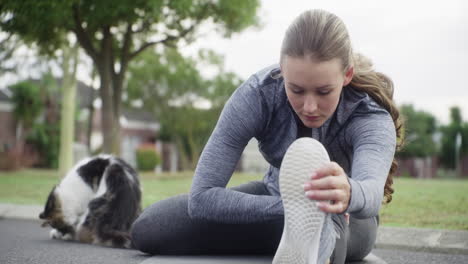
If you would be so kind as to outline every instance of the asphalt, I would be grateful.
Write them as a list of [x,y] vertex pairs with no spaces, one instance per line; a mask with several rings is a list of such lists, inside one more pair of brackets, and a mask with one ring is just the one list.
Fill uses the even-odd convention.
[[[455,254],[468,255],[468,231],[456,230],[443,230],[433,229],[413,228],[381,227],[379,228],[376,246],[377,249],[392,249],[418,251],[422,252]],[[0,219],[15,219],[38,220],[38,216],[44,207],[35,205],[24,205],[0,204]],[[143,264],[160,263],[219,263],[221,260],[216,257],[196,257],[184,258],[178,257],[158,256],[160,257],[149,258],[142,262]],[[252,259],[250,256],[248,259],[236,258],[229,259],[223,258],[222,263],[271,263],[271,259],[265,258]],[[374,255],[370,254],[362,263],[386,263],[385,261]]]

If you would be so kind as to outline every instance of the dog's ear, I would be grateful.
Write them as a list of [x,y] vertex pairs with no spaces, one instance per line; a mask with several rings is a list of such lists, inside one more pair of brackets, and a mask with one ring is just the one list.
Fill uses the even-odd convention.
[[45,219],[49,218],[54,211],[57,205],[56,197],[55,192],[56,187],[57,189],[57,185],[55,185],[49,194],[43,211],[39,214],[39,218],[41,219]]

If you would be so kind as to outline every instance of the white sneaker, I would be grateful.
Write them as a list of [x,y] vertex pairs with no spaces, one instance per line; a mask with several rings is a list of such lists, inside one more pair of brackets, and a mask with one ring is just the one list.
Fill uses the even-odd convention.
[[321,143],[311,138],[300,138],[291,144],[284,156],[280,170],[279,179],[279,184],[281,196],[283,201],[285,222],[282,237],[276,253],[273,260],[273,264],[317,264],[318,252],[321,232],[325,217],[325,213],[318,209],[315,202],[306,197],[303,188],[303,184],[310,179],[312,173],[325,164],[330,161],[327,152]]

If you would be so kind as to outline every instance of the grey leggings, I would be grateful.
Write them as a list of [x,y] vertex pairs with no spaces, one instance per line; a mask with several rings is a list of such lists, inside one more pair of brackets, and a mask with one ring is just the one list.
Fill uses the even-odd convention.
[[[208,221],[191,219],[188,214],[188,195],[184,194],[166,199],[153,204],[146,209],[133,224],[131,233],[133,245],[136,249],[149,254],[176,255],[213,254],[217,255],[228,254],[259,254],[274,255],[281,238],[284,223],[283,219],[259,223],[241,224],[227,224]],[[345,257],[349,260],[362,259],[371,251],[375,241],[377,226],[377,222],[374,218],[362,220],[351,218],[349,228],[346,224],[343,229],[339,227],[341,239],[337,239],[335,249],[331,259],[333,263],[344,263]],[[260,195],[270,195],[263,182],[251,182],[231,189],[246,193]]]

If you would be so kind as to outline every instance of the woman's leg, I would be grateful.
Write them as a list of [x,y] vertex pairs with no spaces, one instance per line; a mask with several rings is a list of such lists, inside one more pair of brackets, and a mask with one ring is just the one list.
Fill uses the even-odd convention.
[[342,264],[346,261],[357,261],[361,260],[369,254],[373,248],[375,243],[378,224],[376,217],[365,219],[358,219],[351,216],[349,224],[345,223],[343,218],[336,216],[333,218],[339,234],[339,238],[337,238],[335,248],[331,259],[331,263],[336,264]]
[[[283,219],[274,221],[250,224],[223,224],[210,221],[192,220],[188,214],[188,194],[173,197],[157,202],[146,209],[133,224],[131,234],[134,247],[139,250],[151,254],[274,254],[282,234],[283,224]],[[233,188],[235,190],[251,194],[270,195],[262,182],[253,182]]]
[[332,255],[330,261],[333,264],[344,264],[346,259],[347,251],[347,245],[349,237],[349,227],[343,215],[338,215],[334,214],[332,217],[333,223],[338,236],[336,239],[335,247]]
[[364,219],[359,219],[350,217],[349,232],[349,237],[347,243],[347,248],[346,261],[356,261],[361,260],[365,257],[371,252],[374,247],[377,235],[378,221],[377,217],[375,217]]

